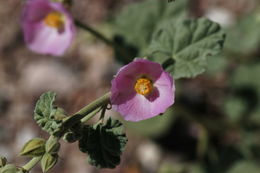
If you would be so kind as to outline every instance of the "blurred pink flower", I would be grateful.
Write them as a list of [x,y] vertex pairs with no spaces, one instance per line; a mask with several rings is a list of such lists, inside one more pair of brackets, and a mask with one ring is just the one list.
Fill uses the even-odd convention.
[[165,112],[167,108],[171,106],[174,102],[175,91],[175,87],[173,79],[169,74],[169,73],[164,71],[160,64],[143,59],[135,59],[134,61],[123,67],[119,71],[113,80],[112,79],[111,98],[112,108],[122,114],[125,120],[130,121],[138,121],[150,118]]
[[44,54],[49,54],[58,56],[63,54],[66,50],[71,44],[74,38],[75,34],[75,27],[73,23],[73,20],[69,12],[65,9],[61,3],[57,2],[51,2],[48,0],[27,0],[23,10],[22,19],[22,25],[24,36],[25,41],[28,47],[33,51]]

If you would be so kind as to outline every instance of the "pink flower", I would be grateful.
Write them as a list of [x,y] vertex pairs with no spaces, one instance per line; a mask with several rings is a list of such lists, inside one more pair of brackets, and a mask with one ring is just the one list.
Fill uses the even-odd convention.
[[135,59],[134,61],[123,67],[119,71],[114,79],[112,80],[111,97],[112,108],[122,114],[125,120],[132,121],[138,121],[150,118],[165,112],[167,108],[171,106],[174,102],[174,96],[175,88],[173,79],[168,73],[164,71],[160,64],[143,59]]
[[65,9],[61,3],[57,2],[51,2],[48,0],[28,0],[25,5],[22,16],[22,25],[24,36],[25,41],[28,47],[33,51],[44,54],[49,54],[59,56],[57,55],[62,55],[71,44],[74,38],[75,34],[75,27],[73,23],[73,20],[69,12]]

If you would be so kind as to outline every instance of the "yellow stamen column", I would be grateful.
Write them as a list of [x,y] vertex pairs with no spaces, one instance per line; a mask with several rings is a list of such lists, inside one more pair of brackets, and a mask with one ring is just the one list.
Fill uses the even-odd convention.
[[143,95],[147,95],[152,92],[153,88],[153,84],[152,81],[146,78],[139,78],[136,82],[135,87],[135,91],[139,94]]

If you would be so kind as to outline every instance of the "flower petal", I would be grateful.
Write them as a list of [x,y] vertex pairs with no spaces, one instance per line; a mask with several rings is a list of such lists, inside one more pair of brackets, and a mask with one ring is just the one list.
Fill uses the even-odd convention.
[[[27,45],[31,50],[39,53],[55,55],[62,55],[71,44],[75,36],[75,27],[72,18],[65,8],[63,7],[61,3],[55,3],[48,0],[29,0],[26,4],[24,8],[22,19],[23,29],[25,41]],[[46,25],[43,21],[44,17],[54,11],[61,13],[64,17],[64,27],[61,29],[54,28]]]
[[[150,118],[165,112],[167,108],[171,106],[174,102],[174,96],[175,88],[173,78],[167,72],[163,71],[162,67],[157,63],[146,60],[140,59],[135,59],[134,61],[123,67],[119,71],[114,79],[112,80],[111,97],[112,108],[122,114],[125,120],[132,121],[138,121]],[[154,81],[153,85],[154,87],[152,92],[146,96],[139,94],[135,91],[134,87],[136,80],[143,76],[145,76]]]

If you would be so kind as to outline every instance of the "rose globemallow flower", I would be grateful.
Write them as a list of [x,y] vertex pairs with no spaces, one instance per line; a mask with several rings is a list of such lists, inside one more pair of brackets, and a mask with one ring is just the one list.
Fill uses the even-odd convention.
[[173,78],[169,74],[168,72],[165,72],[160,64],[143,59],[137,58],[132,62],[125,66],[121,68],[112,81],[111,96],[110,100],[112,104],[112,108],[123,116],[125,120],[130,121],[138,121],[147,119],[155,116],[165,112],[167,108],[171,106],[174,102],[175,87]]
[[33,51],[38,53],[47,54],[58,56],[62,55],[71,44],[74,38],[75,34],[75,28],[72,17],[69,12],[65,9],[61,3],[57,2],[52,2],[48,0],[27,0],[24,7],[22,17],[22,27],[25,41],[28,47]]

